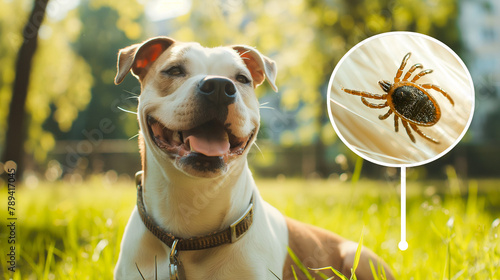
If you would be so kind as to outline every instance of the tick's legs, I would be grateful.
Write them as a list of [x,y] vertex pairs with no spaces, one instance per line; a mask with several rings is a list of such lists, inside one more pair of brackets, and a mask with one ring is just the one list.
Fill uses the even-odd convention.
[[379,115],[379,119],[382,120],[384,120],[388,118],[393,112],[390,108],[389,110],[386,114],[382,115]]
[[401,64],[394,79],[394,83],[396,83],[400,81],[400,78],[402,74],[403,70],[406,65],[407,62],[411,55],[411,52],[408,52],[403,59]]
[[414,71],[418,68],[423,68],[422,64],[418,63],[414,65],[413,65],[405,75],[403,79],[403,81],[407,81],[408,79]]
[[406,130],[406,131],[412,142],[416,143],[415,137],[414,137],[408,124],[406,121],[402,120],[402,123]]
[[384,108],[390,105],[386,104],[388,103],[386,102],[382,104],[374,104],[369,102],[363,97],[361,97],[361,99],[362,103],[368,107],[377,109]]
[[421,78],[423,76],[431,73],[434,71],[431,69],[426,69],[428,70],[424,70],[420,72],[418,73],[420,74],[415,75],[411,81],[412,82],[414,82]]
[[349,89],[342,88],[343,91],[350,94],[364,97],[368,98],[379,99],[386,99],[387,95],[387,94],[382,95],[374,94],[364,91],[353,90]]
[[425,134],[414,124],[410,124],[411,128],[415,131],[421,136],[426,139],[434,143],[438,144],[441,143],[437,140]]
[[399,118],[398,115],[395,114],[394,117],[394,122],[395,132],[398,132],[399,128],[399,121],[398,123]]
[[448,93],[443,90],[443,89],[438,86],[431,84],[422,84],[421,86],[424,88],[429,89],[433,89],[441,93],[449,100],[452,105],[454,105],[454,101],[453,100],[449,95]]

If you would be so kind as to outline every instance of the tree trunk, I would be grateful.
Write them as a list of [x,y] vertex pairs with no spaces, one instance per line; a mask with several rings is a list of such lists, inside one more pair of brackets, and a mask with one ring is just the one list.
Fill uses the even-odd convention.
[[25,106],[27,97],[33,57],[37,47],[38,32],[45,16],[46,7],[49,0],[35,0],[32,11],[24,28],[23,33],[23,42],[18,53],[15,69],[16,74],[13,86],[13,90],[11,102],[9,108],[9,113],[7,123],[7,129],[4,150],[2,158],[2,163],[11,160],[17,163],[17,170],[16,174],[19,178],[23,171],[22,162],[24,155],[23,147],[26,135],[26,125],[25,121],[26,117]]

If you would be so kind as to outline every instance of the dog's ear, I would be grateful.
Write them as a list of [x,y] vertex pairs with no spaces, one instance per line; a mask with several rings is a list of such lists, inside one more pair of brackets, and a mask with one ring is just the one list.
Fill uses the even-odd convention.
[[275,62],[267,57],[261,54],[255,49],[251,47],[242,45],[236,45],[231,47],[237,51],[251,73],[254,84],[255,87],[263,83],[266,78],[274,91],[277,92],[278,90],[277,86],[275,85],[275,81],[277,73],[277,67]]
[[117,65],[117,73],[114,80],[115,84],[121,83],[130,70],[139,80],[143,79],[151,65],[163,52],[175,42],[173,39],[166,37],[156,37],[139,44],[135,44],[122,49],[119,51]]

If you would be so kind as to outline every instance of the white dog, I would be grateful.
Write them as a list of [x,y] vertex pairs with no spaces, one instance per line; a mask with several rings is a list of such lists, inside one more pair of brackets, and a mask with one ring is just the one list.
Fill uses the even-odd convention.
[[[196,43],[181,43],[167,37],[157,37],[120,50],[118,57],[118,71],[114,83],[119,84],[130,70],[140,80],[141,88],[138,109],[138,118],[140,130],[140,146],[143,170],[137,177],[138,203],[131,216],[123,237],[119,259],[115,271],[115,279],[293,279],[291,267],[293,263],[288,254],[288,245],[308,267],[332,266],[349,276],[357,245],[327,231],[286,218],[274,208],[262,200],[248,167],[246,157],[257,135],[260,120],[259,104],[253,90],[267,79],[273,90],[277,91],[275,80],[277,69],[274,62],[249,46],[205,48]],[[367,249],[363,249],[361,261],[356,273],[359,279],[372,279],[369,264],[370,259],[377,265],[378,257]],[[391,280],[389,269],[385,269]]]

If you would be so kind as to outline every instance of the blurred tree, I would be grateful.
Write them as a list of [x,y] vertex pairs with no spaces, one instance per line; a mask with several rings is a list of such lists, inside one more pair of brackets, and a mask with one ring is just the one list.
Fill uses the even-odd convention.
[[[47,154],[55,145],[57,131],[69,131],[77,117],[79,111],[85,109],[91,98],[91,88],[94,80],[88,64],[74,49],[72,45],[79,38],[82,26],[77,11],[71,10],[63,20],[51,20],[44,28],[44,38],[40,42],[40,48],[35,59],[35,66],[27,109],[31,116],[27,142],[25,144],[25,150],[34,156],[35,160],[41,162],[46,159]],[[48,128],[43,125],[49,120],[53,121],[57,126],[53,128]]]
[[[105,119],[110,121],[117,128],[102,136],[108,138],[128,138],[137,133],[137,125],[133,122],[134,117],[117,109],[120,107],[135,111],[133,107],[137,104],[134,99],[140,92],[133,78],[128,77],[118,88],[112,83],[116,72],[116,61],[118,50],[141,40],[142,28],[136,21],[142,14],[142,6],[138,4],[134,5],[114,5],[119,2],[95,0],[93,1],[82,1],[79,7],[80,19],[82,26],[81,32],[74,42],[74,49],[89,65],[88,74],[94,78],[94,83],[90,89],[92,97],[87,107],[79,113],[72,127],[67,130],[62,130],[56,133],[57,139],[69,139],[73,140],[86,139],[86,131],[99,129],[99,123]],[[46,127],[54,127],[53,123],[47,122]]]
[[[33,59],[32,66],[28,69],[16,69],[16,75],[25,75],[24,71],[29,71],[29,81],[24,81],[23,86],[27,93],[23,102],[17,91],[17,86],[8,79],[10,73],[9,69],[3,71],[2,91],[0,93],[0,99],[10,101],[10,108],[1,107],[10,113],[7,123],[2,120],[1,124],[7,126],[7,133],[0,136],[5,144],[3,148],[3,160],[16,159],[20,172],[27,167],[21,163],[24,155],[43,163],[47,154],[55,145],[53,130],[45,130],[42,126],[49,117],[53,118],[59,129],[68,130],[76,117],[78,111],[84,108],[90,99],[90,86],[93,80],[86,63],[82,58],[75,54],[71,46],[71,42],[78,38],[80,26],[76,11],[67,11],[63,18],[58,18],[64,10],[63,2],[44,2],[45,7],[43,11],[40,1],[35,1],[32,7],[33,11],[23,33],[23,39],[12,30],[15,26],[11,25],[11,17],[17,18],[24,13],[26,3],[10,1],[6,3],[6,18],[0,21],[2,29],[8,29],[6,41],[2,41],[2,46],[8,50],[19,41],[23,40],[29,43],[19,43],[21,51],[28,44],[35,42],[38,46],[36,53],[31,49]],[[23,67],[27,67],[27,55],[20,53]],[[49,12],[48,17],[41,25],[45,9]],[[9,97],[7,89],[12,87],[15,92]],[[2,60],[8,60],[2,54]],[[30,165],[31,161],[25,164]]]
[[[124,118],[125,113],[109,114],[118,111],[117,106],[127,107],[131,93],[123,93],[122,95],[102,94],[106,92],[117,91],[112,81],[116,70],[116,54],[118,49],[137,41],[142,29],[136,21],[142,14],[142,5],[134,1],[135,5],[122,5],[115,1],[93,0],[95,1],[81,1],[77,10],[66,2],[56,1],[49,3],[49,16],[34,34],[39,35],[39,48],[34,56],[27,101],[21,110],[9,110],[5,104],[9,102],[14,73],[10,57],[21,43],[20,36],[13,31],[20,15],[25,14],[26,5],[21,2],[0,2],[1,11],[0,28],[4,31],[0,45],[5,51],[0,53],[0,59],[6,67],[1,69],[0,98],[0,125],[17,133],[22,127],[6,123],[6,112],[26,114],[26,136],[22,139],[4,135],[6,129],[0,131],[0,139],[4,144],[0,152],[11,151],[7,142],[15,142],[20,150],[38,162],[44,162],[48,152],[54,148],[57,140],[72,139],[85,139],[94,128],[99,128],[99,122],[108,116],[112,119],[114,127],[120,127],[112,133],[123,138],[135,134],[137,129],[134,123]],[[126,81],[121,85],[128,86],[135,94],[139,92],[130,81]],[[20,118],[14,118],[18,123]]]
[[[0,143],[4,143],[6,130],[7,118],[9,111],[10,102],[12,97],[12,86],[15,76],[15,69],[16,57],[23,40],[22,37],[22,30],[23,26],[26,22],[26,18],[20,15],[26,14],[26,12],[23,5],[14,5],[5,1],[0,1],[0,32],[3,36],[0,36],[0,62],[2,66],[0,69],[0,128]],[[1,155],[4,149],[2,144],[0,151]]]
[[[85,75],[90,76],[93,82],[87,89],[91,97],[86,104],[87,106],[78,111],[72,111],[76,114],[71,126],[63,130],[55,120],[60,106],[54,106],[51,111],[53,117],[47,119],[43,125],[44,129],[52,131],[55,139],[60,140],[70,140],[66,146],[58,147],[58,152],[64,154],[56,154],[65,172],[74,172],[76,167],[87,174],[91,172],[100,172],[110,167],[105,166],[105,161],[116,159],[113,155],[104,157],[97,151],[103,148],[104,140],[133,138],[137,133],[138,127],[135,115],[124,112],[120,108],[135,112],[137,104],[137,97],[140,93],[140,89],[135,78],[130,75],[117,87],[113,82],[116,71],[116,62],[118,50],[134,43],[140,42],[143,38],[143,6],[137,1],[130,1],[125,4],[119,1],[95,0],[82,0],[79,4],[77,14],[81,27],[78,35],[72,43],[72,48],[88,65]],[[129,166],[133,173],[139,167],[138,154],[133,154],[137,157],[120,158],[119,162]],[[112,165],[120,171],[120,166]],[[103,125],[108,128],[103,129]]]
[[7,123],[6,142],[2,157],[2,163],[11,160],[16,161],[18,168],[18,177],[22,173],[23,145],[25,137],[25,106],[27,98],[31,72],[33,57],[37,48],[38,32],[44,19],[48,0],[35,0],[33,6],[31,13],[23,30],[23,42],[18,52],[15,70],[15,76]]
[[[93,77],[93,84],[90,89],[92,97],[87,107],[78,113],[78,116],[70,129],[57,131],[55,135],[58,139],[75,140],[86,139],[86,131],[98,129],[101,121],[108,120],[117,128],[102,136],[108,138],[128,138],[137,133],[136,117],[121,111],[118,107],[134,111],[137,104],[135,98],[140,92],[138,85],[133,77],[127,77],[124,82],[117,87],[113,82],[116,71],[116,64],[117,54],[119,49],[142,40],[143,34],[142,27],[140,23],[143,13],[142,5],[134,1],[126,5],[119,4],[122,2],[95,0],[81,2],[78,10],[82,28],[80,34],[73,44],[74,49],[89,65],[88,73]],[[44,125],[48,128],[54,129],[55,124],[49,120]]]
[[136,1],[131,1],[125,5],[119,1],[95,0],[88,0],[80,2],[79,11],[82,24],[81,34],[74,43],[74,47],[77,53],[82,56],[89,65],[89,72],[94,78],[94,83],[91,89],[92,99],[86,108],[80,112],[72,128],[57,134],[58,139],[86,139],[85,132],[98,128],[102,120],[108,120],[117,128],[102,136],[106,138],[117,139],[129,138],[137,133],[136,117],[122,111],[118,107],[134,111],[137,103],[135,98],[141,93],[138,84],[131,75],[121,84],[117,87],[113,82],[116,71],[116,62],[118,50],[134,43],[140,42],[143,38],[143,30],[141,23],[143,16],[143,6]]

